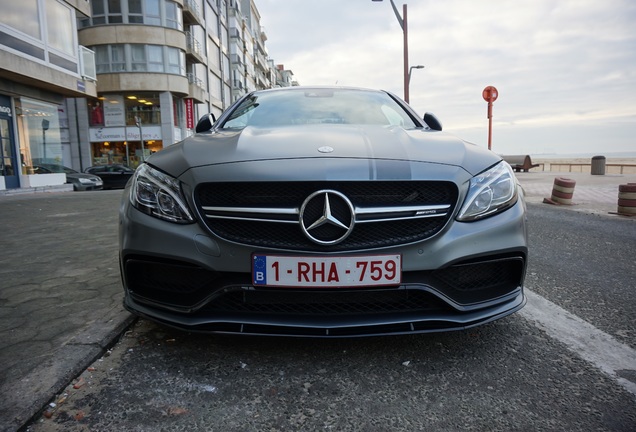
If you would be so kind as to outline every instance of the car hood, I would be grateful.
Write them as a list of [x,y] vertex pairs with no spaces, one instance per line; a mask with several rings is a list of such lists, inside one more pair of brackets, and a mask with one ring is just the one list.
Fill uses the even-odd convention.
[[196,135],[156,153],[148,159],[148,163],[174,176],[178,177],[189,169],[211,165],[230,164],[245,162],[294,160],[309,159],[315,161],[322,159],[335,160],[340,159],[374,160],[420,162],[461,167],[473,176],[498,162],[501,158],[488,150],[466,142],[450,134],[422,129],[406,130],[400,127],[332,125],[303,125],[272,128],[247,127],[239,131],[216,131]]

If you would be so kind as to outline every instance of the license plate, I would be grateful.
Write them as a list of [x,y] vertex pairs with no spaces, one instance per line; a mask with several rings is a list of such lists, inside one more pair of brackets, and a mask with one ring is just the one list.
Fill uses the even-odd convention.
[[252,258],[252,267],[253,285],[258,286],[301,287],[337,287],[382,286],[401,284],[401,255],[343,256],[332,257],[328,256],[309,256],[263,255],[255,254]]

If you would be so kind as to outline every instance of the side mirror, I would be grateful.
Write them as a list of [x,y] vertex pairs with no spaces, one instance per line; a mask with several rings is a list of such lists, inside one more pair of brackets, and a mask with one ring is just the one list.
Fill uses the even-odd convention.
[[430,129],[438,131],[442,131],[442,125],[435,115],[429,112],[428,112],[424,115],[423,119],[426,124],[430,127]]
[[210,130],[212,129],[212,125],[216,122],[216,117],[212,114],[206,114],[200,118],[196,126],[195,131],[197,133],[205,132]]

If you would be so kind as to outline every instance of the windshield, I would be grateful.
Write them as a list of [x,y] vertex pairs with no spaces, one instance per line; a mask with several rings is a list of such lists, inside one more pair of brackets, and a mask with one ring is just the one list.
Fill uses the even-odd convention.
[[240,129],[250,126],[264,127],[315,124],[339,124],[362,125],[399,126],[406,128],[418,127],[406,111],[386,93],[351,89],[293,89],[295,90],[265,92],[252,94],[241,102],[224,122],[221,128]]

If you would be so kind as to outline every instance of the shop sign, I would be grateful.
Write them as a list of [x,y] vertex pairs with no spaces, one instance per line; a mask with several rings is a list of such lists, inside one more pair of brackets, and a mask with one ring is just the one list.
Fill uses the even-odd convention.
[[[127,141],[136,141],[140,139],[139,128],[137,127],[113,127],[109,128],[90,128],[89,133],[91,142],[104,142]],[[144,140],[162,140],[161,126],[143,126],[142,128]]]
[[112,95],[107,98],[103,104],[104,120],[104,126],[125,126],[125,107],[124,100],[123,96],[117,95]]
[[10,117],[12,116],[11,102],[11,98],[1,95],[0,96],[0,114],[5,114]]
[[186,98],[185,101],[186,122],[186,126],[189,130],[194,128],[194,108],[193,99],[191,98]]
[[89,130],[90,134],[90,141],[93,142],[122,141],[126,141],[126,128],[122,127],[118,128],[92,128]]

